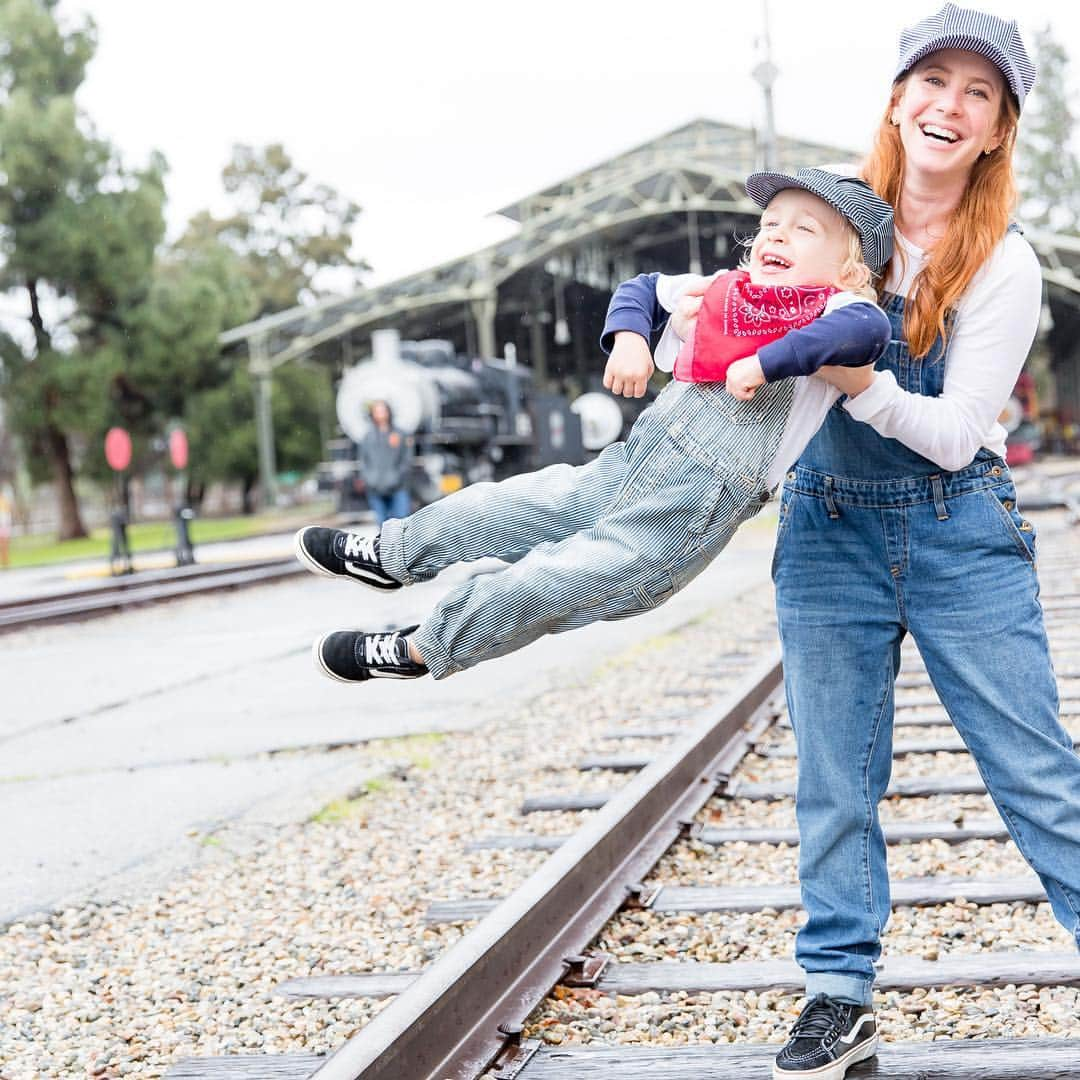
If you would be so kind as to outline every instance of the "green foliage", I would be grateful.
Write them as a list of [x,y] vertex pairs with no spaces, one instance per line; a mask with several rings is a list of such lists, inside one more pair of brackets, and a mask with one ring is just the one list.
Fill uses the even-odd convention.
[[274,144],[260,149],[236,144],[231,160],[223,172],[223,183],[235,206],[234,213],[220,220],[205,211],[193,217],[181,244],[198,244],[217,238],[240,257],[257,300],[259,315],[283,310],[326,294],[316,280],[325,269],[337,268],[336,286],[356,287],[368,264],[350,254],[352,243],[351,231],[361,209],[328,186],[313,182],[307,174],[296,167],[282,145]]
[[[237,363],[227,382],[192,399],[187,418],[191,455],[190,469],[193,480],[200,485],[215,481],[240,481],[249,492],[258,479],[259,469],[254,416],[254,387],[245,363]],[[273,377],[272,411],[277,465],[280,471],[308,472],[320,461],[323,453],[323,434],[329,427],[333,413],[333,398],[328,374],[322,368],[288,365],[275,370]]]
[[1056,40],[1048,26],[1035,35],[1035,51],[1038,79],[1020,124],[1018,155],[1021,218],[1026,223],[1060,232],[1076,232],[1080,218],[1080,165],[1072,148],[1076,123],[1069,101],[1067,85],[1068,57],[1065,47]]
[[58,21],[55,0],[0,0],[0,288],[22,292],[30,312],[28,332],[0,337],[1,385],[13,428],[23,440],[35,479],[54,478],[60,495],[64,537],[82,534],[71,474],[73,464],[88,476],[107,477],[101,441],[108,426],[119,425],[131,430],[139,453],[185,410],[187,396],[228,378],[216,341],[222,329],[252,317],[254,298],[233,253],[216,241],[190,244],[179,250],[163,250],[166,161],[156,153],[142,169],[126,169],[111,145],[97,137],[73,100],[96,44],[92,22],[69,29]]
[[[222,329],[321,295],[320,272],[338,271],[337,284],[354,282],[367,265],[351,255],[351,230],[360,208],[296,168],[281,145],[255,149],[238,145],[222,178],[236,210],[223,221],[201,213],[175,247],[163,247],[166,162],[155,153],[142,169],[129,169],[76,106],[75,96],[97,44],[93,22],[62,19],[56,0],[0,0],[0,288],[20,295],[30,315],[26,324],[0,333],[0,389],[12,429],[21,440],[36,480],[54,479],[66,538],[82,535],[73,473],[105,480],[109,475],[102,448],[104,432],[114,424],[130,430],[135,444],[134,471],[160,457],[152,448],[173,421],[185,422],[192,443],[192,480],[240,480],[249,491],[257,475],[252,389],[244,361],[222,357],[217,342]],[[323,435],[333,423],[328,377],[321,371],[291,367],[274,375],[273,411],[279,468],[306,472],[321,458]]]

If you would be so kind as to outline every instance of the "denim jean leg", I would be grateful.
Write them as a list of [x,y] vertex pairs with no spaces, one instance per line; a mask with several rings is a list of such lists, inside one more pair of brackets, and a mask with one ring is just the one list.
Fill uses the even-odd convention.
[[625,444],[621,442],[609,445],[597,458],[582,467],[559,464],[497,482],[473,484],[433,503],[403,519],[390,519],[380,532],[380,555],[386,571],[406,585],[432,578],[449,565],[491,557],[515,561],[540,544],[556,542],[593,525],[616,496],[625,475]]
[[559,633],[602,620],[627,617],[660,604],[720,550],[737,525],[761,505],[741,482],[727,480],[709,463],[700,461],[675,446],[662,423],[639,423],[630,443],[626,481],[609,510],[593,525],[562,541],[535,546],[524,559],[494,574],[477,576],[447,593],[412,637],[436,679],[519,648],[545,634]]
[[786,493],[783,531],[776,554],[774,573],[788,706],[797,744],[799,773],[796,806],[800,835],[800,880],[807,921],[797,937],[796,958],[807,973],[807,994],[824,993],[854,1001],[869,1001],[880,934],[889,916],[890,900],[885,844],[877,808],[891,775],[893,688],[904,630],[892,576],[881,553],[884,548],[881,510],[836,504],[833,518],[823,497]]
[[[991,795],[1019,849],[1042,880],[1056,917],[1080,943],[1080,759],[1058,717],[1058,696],[1027,537],[1014,528],[1010,515],[1001,513],[1003,498],[1010,510],[1016,499],[1011,490],[978,490],[948,501],[948,520],[938,521],[931,508],[912,518],[913,573],[905,587],[912,631],[935,687],[952,720],[970,750]],[[974,563],[959,563],[954,555],[958,549],[974,553]]]

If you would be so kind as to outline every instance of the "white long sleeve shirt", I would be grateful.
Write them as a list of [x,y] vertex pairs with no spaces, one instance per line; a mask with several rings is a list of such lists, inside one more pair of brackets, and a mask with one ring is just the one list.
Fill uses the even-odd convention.
[[[958,303],[946,354],[943,392],[937,398],[908,392],[900,388],[891,372],[877,371],[869,388],[843,405],[854,418],[869,424],[882,436],[894,438],[947,471],[965,467],[982,447],[1004,455],[1006,431],[997,420],[1009,398],[1033,342],[1041,312],[1041,275],[1038,260],[1029,243],[1018,233],[1008,233],[978,272]],[[914,278],[925,263],[925,253],[897,232],[894,241],[905,257],[893,259],[885,290],[907,297]]]

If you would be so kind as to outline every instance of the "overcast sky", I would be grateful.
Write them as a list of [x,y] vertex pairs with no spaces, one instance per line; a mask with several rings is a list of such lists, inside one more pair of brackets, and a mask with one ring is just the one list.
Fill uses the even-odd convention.
[[[67,16],[89,13],[98,25],[99,47],[79,99],[101,133],[118,145],[129,165],[139,165],[154,148],[170,162],[168,214],[174,236],[197,209],[222,207],[220,173],[234,142],[282,142],[300,167],[363,206],[355,249],[375,267],[370,284],[418,270],[492,242],[513,229],[490,215],[499,207],[699,116],[751,127],[763,118],[762,93],[751,77],[763,24],[761,0],[668,3],[633,0],[548,0],[543,4],[467,0],[386,4],[352,0],[63,0]],[[877,5],[865,0],[770,0],[773,60],[781,72],[774,92],[777,132],[863,150],[885,105],[899,29],[936,9],[934,0],[903,0]],[[1066,47],[1080,40],[1078,5],[1027,0],[1023,4],[984,0],[983,9],[1018,18],[1027,41],[1048,22]]]

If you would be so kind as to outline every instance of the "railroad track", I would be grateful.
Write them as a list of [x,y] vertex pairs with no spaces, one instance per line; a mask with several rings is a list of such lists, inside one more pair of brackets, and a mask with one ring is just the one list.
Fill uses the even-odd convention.
[[218,590],[244,587],[276,581],[305,572],[295,559],[290,557],[215,565],[198,565],[159,571],[145,571],[98,584],[26,599],[0,601],[0,633],[45,624],[81,620],[109,614],[129,608]]
[[[640,914],[773,912],[799,908],[798,888],[790,884],[689,883],[649,880],[655,866],[675,846],[763,845],[798,844],[793,819],[777,824],[772,808],[790,806],[794,771],[791,733],[783,713],[780,660],[774,655],[760,659],[735,690],[687,727],[624,728],[615,737],[656,740],[653,756],[596,755],[579,762],[583,775],[599,769],[626,782],[607,791],[525,797],[521,815],[578,810],[596,810],[573,834],[477,837],[472,847],[533,848],[552,852],[539,869],[508,896],[432,903],[426,917],[431,924],[480,921],[424,971],[297,979],[279,985],[278,994],[294,998],[396,998],[329,1058],[306,1055],[190,1059],[169,1070],[168,1080],[274,1078],[335,1080],[628,1080],[642,1077],[738,1080],[767,1076],[776,1045],[688,1046],[550,1046],[526,1036],[528,1019],[552,990],[626,995],[778,990],[799,991],[803,976],[791,960],[623,962],[588,950],[612,917]],[[932,807],[941,796],[985,794],[983,785],[948,726],[915,650],[907,646],[898,683],[895,747],[898,774],[889,793],[896,812],[885,827],[890,845],[942,841],[958,854],[969,843],[1002,841],[1006,833],[997,818],[904,813],[904,806]],[[1080,1018],[1073,1038],[952,1040],[883,1043],[876,1059],[850,1071],[851,1080],[1050,1080],[1080,1076]],[[964,953],[943,949],[942,956],[887,955],[879,971],[878,990],[908,993],[942,987],[1080,986],[1080,958],[1073,952],[1007,950]],[[1080,556],[1075,529],[1042,534],[1042,588],[1066,724],[1080,730]],[[981,911],[994,902],[1033,903],[1046,899],[1035,876],[958,876],[942,873],[893,880],[893,904],[927,907],[963,900],[977,932]]]

